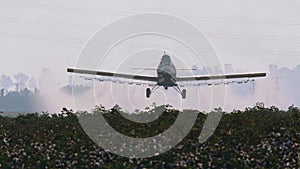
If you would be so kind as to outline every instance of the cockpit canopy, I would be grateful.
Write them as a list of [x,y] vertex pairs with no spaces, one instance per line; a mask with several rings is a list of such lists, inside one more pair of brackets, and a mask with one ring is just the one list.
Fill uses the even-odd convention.
[[171,60],[169,55],[163,55],[162,58],[161,62],[163,62],[165,64],[170,64]]

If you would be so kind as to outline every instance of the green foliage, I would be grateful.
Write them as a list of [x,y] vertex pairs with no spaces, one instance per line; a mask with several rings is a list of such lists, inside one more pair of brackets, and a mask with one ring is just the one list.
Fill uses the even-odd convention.
[[[186,110],[182,112],[168,107],[157,120],[147,123],[136,123],[124,118],[120,113],[124,113],[118,105],[108,111],[101,105],[94,108],[93,113],[83,112],[74,112],[65,108],[58,114],[50,114],[46,112],[22,115],[15,118],[0,116],[0,166],[4,168],[297,168],[300,138],[300,112],[298,108],[293,106],[289,107],[288,111],[282,111],[273,106],[268,108],[261,103],[257,103],[253,108],[247,108],[243,111],[235,111],[228,113],[219,108],[213,110],[224,113],[216,132],[207,141],[202,144],[198,144],[198,138],[207,115],[198,111]],[[133,137],[147,137],[155,135],[167,129],[176,119],[179,113],[198,113],[198,117],[194,126],[186,138],[185,138],[175,147],[171,150],[158,156],[144,159],[129,159],[112,154],[102,149],[92,142],[81,127],[76,116],[92,116],[103,115],[113,128],[124,134]],[[159,106],[154,105],[146,112],[136,111],[139,113],[155,113]]]

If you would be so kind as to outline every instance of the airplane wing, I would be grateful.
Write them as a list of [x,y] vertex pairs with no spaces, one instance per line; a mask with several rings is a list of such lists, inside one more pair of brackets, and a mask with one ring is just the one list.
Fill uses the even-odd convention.
[[157,77],[151,76],[135,75],[125,74],[109,72],[101,71],[89,70],[79,69],[71,68],[67,68],[67,72],[74,73],[82,74],[93,75],[104,76],[109,77],[113,77],[129,79],[134,80],[141,80],[146,81],[157,82]]
[[[198,70],[194,68],[188,69],[190,68],[176,68],[177,71],[185,71],[185,70],[187,71]],[[133,68],[131,69],[144,70],[157,70],[157,68]]]
[[219,75],[215,75],[209,76],[211,75],[195,76],[189,76],[177,77],[176,80],[177,82],[192,81],[197,81],[214,80],[228,79],[243,78],[248,78],[261,77],[265,77],[266,75],[266,73],[246,73],[244,74],[229,74]]

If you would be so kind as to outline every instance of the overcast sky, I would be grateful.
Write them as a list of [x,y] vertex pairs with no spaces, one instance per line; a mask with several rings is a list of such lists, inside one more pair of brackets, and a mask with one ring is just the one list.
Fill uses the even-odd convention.
[[0,73],[12,75],[22,71],[30,76],[38,78],[43,68],[47,67],[54,73],[61,85],[67,82],[66,66],[74,66],[77,57],[85,42],[102,26],[115,19],[136,13],[145,12],[162,12],[178,16],[191,22],[206,34],[216,48],[222,63],[230,63],[237,69],[244,71],[268,70],[268,64],[275,64],[292,68],[300,63],[300,2],[295,0],[288,1],[270,0],[249,0],[245,1],[235,0],[219,1],[205,0],[197,0],[185,2],[163,1],[146,1],[134,0],[112,1],[101,1],[97,0],[91,1],[75,0],[71,1],[61,0],[30,0],[26,1],[16,0],[0,0],[0,52],[1,62]]
[[[187,2],[175,2],[171,0],[157,0],[145,1],[137,0],[107,1],[95,0],[91,1],[75,0],[70,1],[64,0],[0,0],[0,74],[7,74],[11,76],[21,72],[38,79],[43,69],[47,68],[52,71],[60,86],[66,85],[68,81],[68,75],[65,69],[69,66],[75,66],[78,57],[86,42],[103,26],[117,19],[133,14],[148,12],[155,12],[169,14],[179,17],[191,23],[203,32],[217,52],[222,64],[231,64],[237,72],[247,72],[268,71],[268,65],[273,64],[291,69],[300,64],[300,1],[296,0],[284,1],[280,0],[228,0],[224,1],[208,0],[191,0]],[[159,62],[160,54],[158,50],[167,49],[172,56],[177,67],[184,68],[196,65],[201,68],[201,65],[192,61],[191,55],[182,53],[176,43],[167,38],[145,36],[129,40],[128,44],[112,51],[108,56],[111,60],[106,60],[100,69],[125,72],[130,71],[129,67],[156,67]],[[252,106],[255,102],[268,100],[273,89],[267,86],[270,80],[256,90],[257,95],[247,102],[242,102],[238,107]],[[282,100],[291,100],[280,104],[272,100],[268,103],[280,105],[285,108],[292,103],[296,103],[296,97],[292,96],[293,91],[286,93],[283,86],[281,93]],[[232,97],[233,101],[228,103],[229,108],[235,108],[240,97],[234,100],[235,95],[231,90],[228,98]],[[144,88],[138,89],[136,100],[140,101],[144,93]],[[113,35],[123,31],[123,27],[119,29],[108,30]],[[149,54],[149,48],[158,48]],[[139,55],[146,55],[140,59]],[[157,24],[166,24],[159,21]],[[201,95],[206,95],[205,90]],[[110,103],[109,98],[105,100]],[[132,23],[137,25],[142,23]],[[156,56],[151,56],[154,52]]]

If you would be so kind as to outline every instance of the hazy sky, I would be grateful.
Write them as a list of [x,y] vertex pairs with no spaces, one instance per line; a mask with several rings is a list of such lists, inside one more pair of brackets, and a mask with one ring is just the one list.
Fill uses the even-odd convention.
[[[52,79],[47,88],[65,85],[68,81],[67,67],[75,65],[78,56],[88,39],[103,26],[119,18],[134,14],[145,12],[160,12],[180,17],[197,26],[208,38],[216,49],[222,64],[231,64],[238,72],[257,71],[268,71],[268,65],[276,63],[279,67],[287,67],[291,69],[300,64],[300,1],[294,0],[287,1],[277,0],[229,0],[225,1],[207,0],[193,0],[186,2],[175,2],[171,0],[157,0],[145,1],[137,0],[107,1],[95,0],[91,1],[75,0],[70,1],[64,0],[0,0],[0,74],[7,74],[11,76],[21,72],[38,79],[44,67],[51,70],[59,83],[55,84]],[[160,53],[156,51],[157,56],[147,55],[148,59],[138,58],[139,54],[147,54],[147,50],[141,50],[151,48],[168,49],[177,67],[190,67],[195,64],[199,67],[203,66],[188,59],[191,55],[183,55],[175,42],[162,38],[144,36],[133,40],[113,51],[108,55],[111,60],[106,60],[100,69],[130,71],[129,67],[154,67],[159,63]],[[228,89],[227,102],[225,108],[231,109],[254,105],[258,101],[263,101],[270,105],[274,104],[286,109],[288,105],[297,103],[298,98],[293,95],[294,91],[287,91],[291,85],[283,86],[278,95],[275,80],[271,77],[262,84],[258,83],[255,95],[244,97],[234,90],[234,86]],[[137,107],[150,104],[148,100],[144,98],[144,88],[132,88],[130,93],[123,96],[131,96],[130,100],[135,104],[133,107]],[[106,86],[99,86],[99,96],[102,103],[112,106],[111,94]],[[210,90],[206,88],[200,88],[201,96],[206,99],[201,99],[201,103],[205,106],[209,105]],[[153,99],[170,94],[174,97],[175,91],[160,91],[153,95]],[[58,96],[54,95],[52,101],[56,106]],[[108,31],[118,34],[123,28]],[[188,95],[195,93],[189,88]],[[66,97],[65,101],[71,103],[71,99]],[[120,88],[117,92],[122,92],[124,88]],[[185,64],[175,61],[185,61]],[[132,58],[125,58],[132,54]],[[157,24],[165,24],[158,21]],[[136,53],[138,49],[141,53]],[[273,84],[273,88],[268,84]],[[67,104],[61,101],[63,105]]]
[[22,71],[30,76],[38,77],[44,67],[50,68],[62,85],[67,82],[66,66],[74,66],[77,57],[86,40],[102,26],[113,20],[130,14],[142,12],[160,12],[167,13],[181,17],[191,22],[204,32],[214,45],[223,63],[231,63],[236,68],[242,71],[268,70],[267,65],[275,64],[292,68],[300,62],[300,1],[258,0],[245,1],[235,0],[219,1],[205,0],[195,0],[186,2],[162,1],[155,0],[149,1],[132,0],[114,1],[101,1],[97,0],[91,1],[75,0],[71,1],[61,0],[30,0],[26,1],[14,0],[0,0],[0,54],[1,60],[0,73],[12,75]]
[[[280,67],[286,67],[293,68],[300,63],[300,1],[294,0],[287,1],[277,0],[229,0],[225,1],[207,0],[193,0],[186,2],[175,2],[171,0],[159,0],[143,1],[139,0],[107,1],[95,0],[91,1],[75,0],[70,1],[64,0],[0,0],[0,55],[1,59],[0,74],[13,75],[20,72],[39,78],[43,68],[49,68],[54,74],[61,86],[66,84],[69,76],[66,72],[66,67],[75,65],[78,56],[86,41],[102,26],[118,18],[142,12],[160,12],[178,16],[190,22],[199,28],[209,39],[216,49],[223,65],[229,63],[236,69],[242,72],[251,71],[268,71],[268,64],[276,64]],[[158,56],[148,65],[152,67],[159,63]],[[161,41],[159,45],[162,49],[164,44],[168,46],[168,41]],[[124,46],[134,51],[136,44]],[[124,56],[120,55],[117,61],[124,61]],[[113,64],[106,67],[111,66],[111,70],[116,70]],[[172,51],[178,58],[182,57],[177,53]],[[141,66],[147,66],[144,62]],[[188,63],[189,67],[194,63]],[[136,63],[135,67],[140,66]]]

